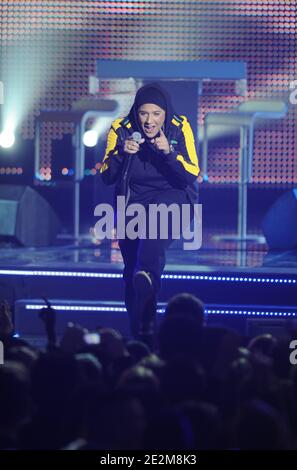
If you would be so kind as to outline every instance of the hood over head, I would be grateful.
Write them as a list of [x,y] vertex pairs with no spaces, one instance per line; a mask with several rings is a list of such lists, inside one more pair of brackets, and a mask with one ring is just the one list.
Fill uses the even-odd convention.
[[175,113],[173,109],[170,97],[166,90],[157,83],[153,82],[143,86],[137,91],[133,105],[128,115],[128,117],[131,123],[133,130],[143,133],[140,123],[138,119],[138,115],[137,111],[141,105],[150,103],[158,106],[165,111],[164,133],[167,135],[170,123]]

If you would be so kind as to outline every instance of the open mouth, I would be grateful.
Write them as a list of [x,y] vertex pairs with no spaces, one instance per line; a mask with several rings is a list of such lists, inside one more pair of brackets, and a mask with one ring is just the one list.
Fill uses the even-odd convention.
[[145,132],[149,134],[150,134],[154,133],[156,128],[154,127],[156,126],[144,126]]

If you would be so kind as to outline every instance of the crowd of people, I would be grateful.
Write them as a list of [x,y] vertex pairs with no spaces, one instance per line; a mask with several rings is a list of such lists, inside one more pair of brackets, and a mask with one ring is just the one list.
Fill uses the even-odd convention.
[[[98,327],[99,344],[86,344],[84,326],[69,325],[62,339],[54,343],[50,335],[48,347],[38,350],[23,339],[14,337],[9,305],[2,303],[0,323],[1,339],[4,346],[4,364],[0,365],[0,449],[5,449],[132,450],[145,450],[266,449],[297,449],[297,407],[295,398],[297,390],[297,369],[289,361],[289,344],[294,331],[281,338],[276,338],[269,334],[248,338],[224,326],[208,326],[202,302],[191,294],[178,294],[168,302],[166,310],[157,327],[155,340],[150,342],[124,338],[118,330]],[[47,327],[49,308],[41,317]]]

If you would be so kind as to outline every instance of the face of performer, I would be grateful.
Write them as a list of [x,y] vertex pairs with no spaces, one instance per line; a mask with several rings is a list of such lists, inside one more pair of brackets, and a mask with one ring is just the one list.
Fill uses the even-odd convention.
[[139,107],[138,112],[138,117],[143,131],[145,135],[149,138],[153,138],[157,135],[165,121],[165,111],[157,105],[148,103],[149,104],[144,104]]

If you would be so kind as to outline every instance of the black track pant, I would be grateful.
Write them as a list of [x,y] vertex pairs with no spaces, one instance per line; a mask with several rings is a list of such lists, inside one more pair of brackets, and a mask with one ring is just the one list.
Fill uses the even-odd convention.
[[[165,251],[173,241],[172,234],[172,221],[169,216],[168,233],[168,239],[160,239],[160,232],[158,226],[157,239],[150,239],[148,236],[144,239],[139,239],[131,240],[127,238],[119,240],[119,244],[123,258],[124,264],[123,276],[125,283],[125,303],[130,320],[132,335],[137,336],[141,322],[141,312],[137,312],[135,306],[136,295],[133,285],[133,276],[138,271],[144,271],[149,272],[152,278],[155,297],[156,298],[161,286],[161,278],[166,262]],[[181,213],[181,204],[190,204],[189,200],[184,190],[173,190],[161,192],[150,200],[150,204],[159,204],[163,203],[168,206],[174,203],[178,205]],[[146,217],[147,225],[149,224],[148,207],[146,205]],[[193,217],[193,211],[191,205],[191,217]]]

